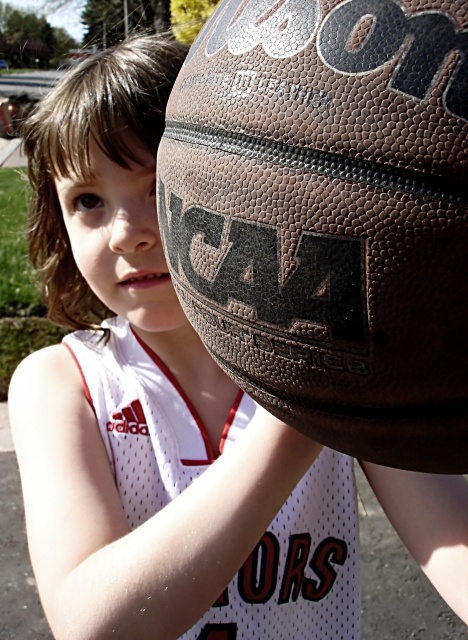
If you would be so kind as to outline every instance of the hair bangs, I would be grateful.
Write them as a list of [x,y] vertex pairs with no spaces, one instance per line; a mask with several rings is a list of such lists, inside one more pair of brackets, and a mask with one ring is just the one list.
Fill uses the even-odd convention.
[[[141,163],[138,146],[147,148],[156,159],[157,148],[163,133],[162,118],[162,110],[154,108],[154,96],[135,93],[134,70],[129,69],[128,76],[133,82],[117,82],[117,78],[122,79],[122,70],[118,73],[114,72],[114,64],[109,63],[107,67],[97,69],[94,73],[86,75],[82,82],[76,83],[74,99],[68,95],[66,108],[56,109],[55,113],[60,113],[60,120],[54,119],[49,124],[47,149],[51,150],[49,157],[49,165],[54,175],[65,177],[73,175],[86,179],[94,175],[89,151],[91,142],[96,143],[109,158],[124,168],[129,168],[129,161]],[[152,134],[149,138],[148,131]]]

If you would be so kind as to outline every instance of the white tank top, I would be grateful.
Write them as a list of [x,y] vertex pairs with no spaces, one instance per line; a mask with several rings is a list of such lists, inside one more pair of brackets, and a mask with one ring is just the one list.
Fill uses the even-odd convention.
[[[182,638],[188,640],[359,640],[360,594],[356,494],[352,458],[325,448],[287,500],[250,557],[216,603]],[[87,397],[93,406],[126,517],[131,527],[135,528],[160,510],[192,483],[225,448],[233,446],[238,435],[248,424],[256,409],[254,401],[241,390],[226,420],[218,452],[213,452],[204,425],[175,379],[159,357],[138,339],[124,319],[114,318],[103,323],[110,331],[110,339],[105,344],[97,332],[79,331],[65,337],[64,342],[71,351],[81,371]]]

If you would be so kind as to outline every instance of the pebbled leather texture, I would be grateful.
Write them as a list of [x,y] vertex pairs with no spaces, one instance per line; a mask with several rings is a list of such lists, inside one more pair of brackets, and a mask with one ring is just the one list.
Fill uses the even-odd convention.
[[172,278],[185,311],[216,360],[244,388],[271,411],[325,445],[377,463],[418,470],[453,473],[468,473],[468,343],[467,339],[468,141],[468,6],[465,1],[405,0],[289,0],[279,3],[272,0],[224,1],[200,34],[175,85],[167,110],[167,127],[158,156],[159,217]]

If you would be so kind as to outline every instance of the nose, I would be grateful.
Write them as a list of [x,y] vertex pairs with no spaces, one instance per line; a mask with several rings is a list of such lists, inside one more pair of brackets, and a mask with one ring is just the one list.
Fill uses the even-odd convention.
[[157,224],[156,211],[151,211],[152,215],[139,214],[134,212],[120,211],[114,216],[110,230],[109,245],[112,251],[116,253],[123,254],[148,250],[160,242],[160,238]]

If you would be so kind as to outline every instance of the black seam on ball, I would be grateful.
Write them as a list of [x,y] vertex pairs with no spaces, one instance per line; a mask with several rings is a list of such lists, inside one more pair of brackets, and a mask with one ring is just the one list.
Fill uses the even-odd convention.
[[351,182],[362,183],[379,188],[396,190],[440,201],[447,201],[468,205],[468,189],[466,184],[448,178],[370,161],[347,157],[337,153],[332,153],[311,148],[295,146],[272,140],[200,125],[174,122],[167,122],[164,137],[191,144],[197,144],[236,155],[265,161],[299,170],[313,171],[321,175],[345,180]]

